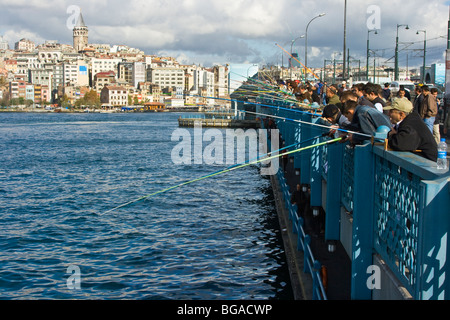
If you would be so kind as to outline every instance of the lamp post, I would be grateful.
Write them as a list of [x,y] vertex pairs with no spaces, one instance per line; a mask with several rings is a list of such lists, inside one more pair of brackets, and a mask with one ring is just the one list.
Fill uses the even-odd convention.
[[308,49],[307,44],[307,36],[308,28],[312,21],[320,17],[322,17],[326,15],[325,13],[322,13],[320,14],[309,21],[309,23],[307,24],[305,36],[305,70],[306,68],[305,75],[305,82],[307,79],[308,71],[307,66],[308,68],[307,59],[307,53]]
[[369,59],[370,55],[369,46],[369,38],[370,32],[375,32],[373,33],[378,34],[377,30],[368,30],[367,43],[367,55],[366,60],[367,58],[366,65],[366,78],[368,82],[369,80]]
[[249,71],[252,67],[256,67],[259,65],[255,64],[252,64],[247,70],[247,82],[249,78]]
[[394,80],[397,81],[398,81],[399,74],[398,57],[398,42],[399,38],[398,35],[398,31],[399,27],[404,26],[407,31],[409,29],[409,25],[397,24],[396,42],[396,43],[395,52],[395,63],[394,76]]
[[290,62],[289,67],[290,65],[290,77],[292,81],[292,61],[293,49],[293,45],[296,40],[300,39],[305,37],[305,35],[301,35],[303,36],[298,37],[295,39],[291,41],[291,47],[290,54],[291,52]]
[[423,32],[424,34],[424,48],[423,65],[422,69],[421,82],[424,83],[425,83],[425,77],[426,59],[426,30],[419,30],[416,32],[417,36],[420,32]]

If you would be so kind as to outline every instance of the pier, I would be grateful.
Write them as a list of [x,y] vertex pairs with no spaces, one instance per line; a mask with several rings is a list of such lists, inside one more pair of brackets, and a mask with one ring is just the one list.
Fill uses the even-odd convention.
[[[436,163],[409,152],[386,151],[384,146],[369,141],[364,144],[353,146],[348,143],[336,143],[289,155],[286,167],[271,177],[294,291],[297,299],[330,300],[339,299],[366,300],[448,300],[450,295],[449,239],[450,223],[450,171],[437,171]],[[268,95],[258,97],[254,103],[241,102],[237,108],[252,117],[258,113],[263,127],[266,119],[272,118],[286,146],[312,139],[314,144],[331,138],[319,134],[325,132],[315,124],[323,124],[319,112],[306,112],[292,103],[283,102],[275,93],[272,100]],[[301,191],[305,200],[300,209],[290,201],[297,184],[301,185]],[[301,122],[286,121],[286,119],[297,120]]]
[[197,114],[191,114],[179,117],[178,121],[179,127],[189,127],[200,126],[204,128],[260,128],[261,124],[259,120],[254,119],[246,119],[237,115],[236,113],[226,110],[224,111],[208,111],[203,113]]

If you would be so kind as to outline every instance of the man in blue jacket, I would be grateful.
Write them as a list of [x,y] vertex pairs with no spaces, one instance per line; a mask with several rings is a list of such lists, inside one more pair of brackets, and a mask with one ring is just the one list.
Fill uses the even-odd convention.
[[344,116],[346,116],[351,123],[345,127],[346,130],[363,133],[360,135],[355,133],[354,132],[350,138],[351,142],[355,144],[359,144],[369,139],[373,136],[379,126],[385,126],[392,129],[391,122],[387,116],[373,107],[365,105],[360,105],[356,102],[350,100],[345,103],[344,110]]

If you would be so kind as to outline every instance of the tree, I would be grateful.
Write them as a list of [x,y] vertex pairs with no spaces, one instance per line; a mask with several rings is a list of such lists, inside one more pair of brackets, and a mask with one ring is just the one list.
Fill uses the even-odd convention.
[[100,98],[96,91],[91,89],[91,90],[84,95],[84,97],[76,101],[75,104],[76,107],[81,107],[79,106],[85,105],[91,107],[99,108],[101,105]]
[[70,106],[68,97],[65,93],[59,100],[59,106],[64,108]]
[[91,89],[89,92],[87,92],[83,98],[84,102],[83,104],[86,105],[96,107],[100,107],[101,105],[100,98],[96,91]]

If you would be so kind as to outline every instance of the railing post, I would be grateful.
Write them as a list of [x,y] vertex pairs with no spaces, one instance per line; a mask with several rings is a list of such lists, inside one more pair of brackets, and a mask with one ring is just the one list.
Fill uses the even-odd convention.
[[[310,151],[311,155],[306,158],[310,158],[310,184],[311,192],[310,203],[311,207],[322,207],[322,194],[321,155],[320,148],[316,147]],[[320,137],[310,142],[311,145],[316,144],[320,142]],[[315,134],[312,134],[312,128],[309,131],[310,137],[309,135],[308,139],[314,138]],[[320,118],[311,119],[311,123],[316,123]]]
[[417,263],[417,280],[415,298],[419,300],[446,300],[450,299],[450,281],[446,278],[450,276],[450,270],[448,258],[450,253],[450,236],[447,231],[450,230],[450,216],[449,212],[450,204],[450,177],[448,176],[437,180],[421,182],[423,193],[422,198],[424,203],[420,221],[418,248],[422,249],[418,252]]
[[311,238],[309,235],[305,235],[304,240],[304,252],[303,250],[304,255],[304,259],[303,265],[304,263],[304,270],[302,270],[306,273],[310,273],[311,271],[309,267],[309,262],[308,260],[313,257],[310,257],[308,246],[309,247],[311,242]]
[[340,224],[341,202],[341,182],[343,167],[342,169],[344,143],[336,143],[334,144],[328,145],[327,160],[327,176],[326,195],[325,220],[325,240],[340,240]]
[[351,291],[351,299],[368,300],[372,299],[372,293],[367,283],[370,274],[367,273],[368,267],[373,264],[373,243],[374,221],[373,217],[374,187],[374,157],[371,144],[367,144],[363,146],[356,146],[354,151],[354,181],[353,204],[352,246],[352,253],[351,270],[352,274]]
[[319,275],[321,274],[319,272],[321,268],[321,265],[319,261],[315,260],[313,266],[312,274],[313,284],[313,295],[312,299],[315,300],[321,300],[321,296],[317,293],[320,292],[320,283],[321,279]]
[[[303,154],[301,158],[301,163],[300,180],[301,184],[305,184],[309,185],[311,181],[310,177],[310,173],[311,157],[309,156],[305,156],[305,154]],[[307,125],[303,124],[302,127],[301,139],[304,140],[311,138],[311,125]],[[308,114],[304,114],[301,116],[301,120],[307,122],[312,122],[312,116]]]

